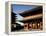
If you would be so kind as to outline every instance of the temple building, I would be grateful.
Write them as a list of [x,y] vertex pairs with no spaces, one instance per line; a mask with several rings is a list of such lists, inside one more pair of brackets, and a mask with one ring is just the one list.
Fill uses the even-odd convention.
[[[11,17],[11,23],[16,25],[14,26],[16,27],[12,27],[12,31],[21,30],[27,31],[30,30],[42,30],[43,28],[43,10],[42,6],[39,6],[35,8],[30,10],[27,10],[23,12],[19,13],[19,15],[23,17],[23,20],[17,20],[16,21],[16,16],[14,15],[18,15],[12,12]],[[17,21],[17,23],[15,22]],[[22,24],[23,24],[23,25],[22,26]]]
[[24,24],[24,29],[27,30],[42,30],[43,28],[43,19],[42,21],[43,17],[43,15],[42,11],[43,13],[42,9],[43,11],[42,6],[40,6],[31,10],[24,11],[23,13],[19,13],[20,15],[24,17],[24,18],[21,22],[25,23]]

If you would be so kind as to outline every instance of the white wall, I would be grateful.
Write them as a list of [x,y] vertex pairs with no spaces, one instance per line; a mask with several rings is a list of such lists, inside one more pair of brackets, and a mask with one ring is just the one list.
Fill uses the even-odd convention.
[[[9,36],[6,34],[5,33],[5,2],[8,1],[8,0],[0,0],[0,36]],[[31,34],[25,34],[13,35],[12,36],[46,36],[46,33],[35,33]],[[46,1],[44,0],[15,0],[16,1],[22,1],[26,2],[24,1],[29,2],[37,2],[46,3]],[[11,0],[9,0],[10,2]],[[15,1],[13,0],[12,0],[13,1]],[[45,10],[46,10],[46,9],[45,8]],[[45,14],[46,14],[46,13],[45,12]],[[45,18],[46,18],[46,17],[45,16]],[[46,21],[46,20],[45,19],[45,21]],[[12,35],[9,35],[10,36]]]

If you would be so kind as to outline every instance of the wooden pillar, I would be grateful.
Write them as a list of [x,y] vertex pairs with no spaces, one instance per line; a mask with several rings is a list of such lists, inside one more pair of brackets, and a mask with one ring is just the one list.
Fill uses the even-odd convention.
[[32,28],[32,23],[30,23],[28,29],[31,30]]
[[41,21],[40,26],[41,31],[43,28],[43,23]]
[[24,23],[24,30],[27,31],[28,29],[28,23]]
[[37,29],[37,24],[32,23],[34,24],[32,24],[32,29]]

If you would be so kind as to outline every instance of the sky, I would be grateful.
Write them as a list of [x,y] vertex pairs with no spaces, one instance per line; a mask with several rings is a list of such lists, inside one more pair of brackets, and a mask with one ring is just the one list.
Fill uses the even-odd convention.
[[17,13],[21,13],[27,10],[30,10],[38,6],[30,5],[21,5],[17,4],[13,4],[12,3],[11,8],[13,8],[13,12],[17,14],[17,16],[16,14],[17,18],[16,16],[17,20],[24,20],[22,19],[24,18]]
[[13,12],[16,13],[21,13],[19,12],[23,13],[22,12],[30,9],[30,10],[36,7],[37,6],[31,5],[22,5],[16,4],[12,4],[11,8],[12,7],[13,8]]

